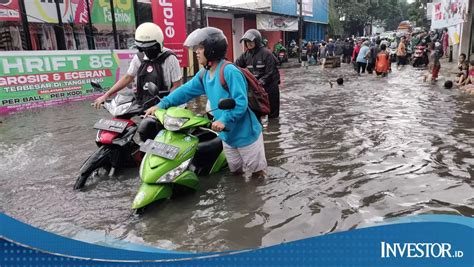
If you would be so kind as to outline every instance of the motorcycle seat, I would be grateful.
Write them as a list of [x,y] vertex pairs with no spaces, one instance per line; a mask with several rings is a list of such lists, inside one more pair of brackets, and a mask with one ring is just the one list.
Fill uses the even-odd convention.
[[201,142],[198,145],[196,153],[194,156],[192,163],[195,169],[195,171],[198,176],[203,175],[207,175],[211,171],[212,167],[223,149],[222,140],[216,136],[209,140]]

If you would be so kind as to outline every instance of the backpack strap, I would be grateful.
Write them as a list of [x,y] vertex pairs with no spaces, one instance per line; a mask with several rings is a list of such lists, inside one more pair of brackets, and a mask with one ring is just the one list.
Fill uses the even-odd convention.
[[231,64],[233,63],[226,60],[225,60],[223,64],[222,64],[220,68],[219,73],[220,82],[222,86],[226,91],[230,93],[229,88],[225,80],[224,73],[225,66],[229,64]]
[[140,61],[141,64],[144,60],[144,56],[145,56],[143,52],[139,52],[138,51],[137,56]]

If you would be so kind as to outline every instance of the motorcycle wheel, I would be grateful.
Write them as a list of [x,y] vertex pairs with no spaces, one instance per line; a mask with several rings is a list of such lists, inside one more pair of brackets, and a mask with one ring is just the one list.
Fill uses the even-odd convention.
[[98,149],[85,161],[80,170],[80,173],[74,185],[74,190],[82,189],[85,185],[87,180],[96,169],[103,167],[107,160],[109,155],[112,150],[111,147],[103,145]]

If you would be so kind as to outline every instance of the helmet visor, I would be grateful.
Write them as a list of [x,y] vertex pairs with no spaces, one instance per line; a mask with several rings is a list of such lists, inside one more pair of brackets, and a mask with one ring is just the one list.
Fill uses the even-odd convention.
[[188,36],[185,41],[183,45],[194,50],[203,42],[208,38],[208,34],[202,29],[196,29],[190,34]]
[[250,41],[254,42],[256,38],[255,34],[251,32],[249,32],[247,31],[242,37],[240,40],[240,42],[245,41]]
[[158,43],[154,40],[148,41],[141,41],[135,40],[135,44],[138,49],[144,49],[149,48],[157,44]]

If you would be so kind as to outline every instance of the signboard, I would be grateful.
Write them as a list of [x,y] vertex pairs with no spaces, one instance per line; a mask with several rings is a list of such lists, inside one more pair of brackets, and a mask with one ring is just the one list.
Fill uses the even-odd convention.
[[152,3],[153,22],[161,27],[164,34],[164,46],[172,50],[177,56],[181,67],[188,67],[188,49],[183,46],[183,44],[186,38],[186,30],[185,1],[159,0],[161,1],[155,0]]
[[[309,17],[313,17],[313,0],[302,0],[302,16]],[[299,4],[297,7],[297,13],[299,16]]]
[[[27,18],[29,22],[50,23],[58,23],[58,19],[56,6],[55,1],[33,0],[25,0],[26,13],[28,14]],[[69,22],[73,22],[73,13],[71,4],[71,0],[63,0],[59,2],[62,18],[63,23]]]
[[298,31],[298,18],[293,17],[279,16],[270,15],[264,14],[257,14],[256,18],[257,30],[274,31]]
[[92,7],[93,3],[92,0],[79,0],[77,1],[73,1],[72,4],[74,12],[74,23],[88,23],[89,21],[89,16],[86,1],[90,2],[89,3],[89,7]]
[[20,21],[20,16],[18,11],[19,9],[19,4],[18,0],[0,0],[0,21]]
[[448,27],[462,23],[467,19],[468,0],[441,0],[441,2],[433,3],[433,9],[431,18],[432,20],[431,29],[438,29]]
[[[58,23],[57,15],[57,11],[55,1],[37,0],[24,0],[26,9],[28,15],[27,17],[29,22],[50,23]],[[59,0],[59,4],[63,23],[87,23],[88,19],[87,6],[85,0]],[[91,8],[94,0],[88,0]],[[7,1],[9,0],[2,0]]]
[[91,81],[99,82],[105,89],[109,88],[115,83],[118,64],[117,56],[110,51],[35,51],[18,53],[6,52],[0,52],[0,88],[0,113],[6,113],[11,111],[34,107],[45,106],[68,101],[83,100],[99,92],[94,92],[90,84]]
[[[134,9],[132,0],[113,0],[114,8],[114,12],[116,25],[123,26],[128,26],[132,27],[135,23]],[[110,8],[110,4],[109,0],[92,0],[92,17],[92,23],[99,24],[112,25],[112,13]]]

